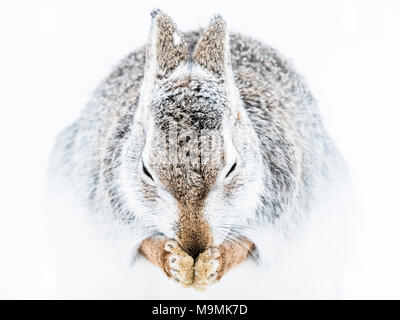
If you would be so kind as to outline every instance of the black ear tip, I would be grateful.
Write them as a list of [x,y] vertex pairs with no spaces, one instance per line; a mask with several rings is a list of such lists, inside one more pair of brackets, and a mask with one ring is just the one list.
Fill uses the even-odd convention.
[[154,19],[157,15],[161,13],[161,11],[158,7],[157,9],[152,10],[150,14],[152,19]]
[[219,23],[226,24],[226,22],[223,18],[221,14],[215,14],[211,20],[211,23]]

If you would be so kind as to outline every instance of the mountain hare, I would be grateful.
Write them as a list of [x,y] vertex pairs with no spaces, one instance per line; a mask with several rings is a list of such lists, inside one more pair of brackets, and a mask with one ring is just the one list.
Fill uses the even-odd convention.
[[139,49],[123,60],[100,86],[78,120],[59,135],[53,155],[53,168],[66,177],[78,196],[91,211],[135,235],[132,245],[135,256],[143,256],[161,268],[167,276],[184,285],[202,289],[219,280],[232,268],[250,258],[261,264],[268,263],[284,241],[297,233],[316,200],[322,195],[321,188],[336,180],[343,168],[341,157],[325,130],[313,97],[301,78],[276,50],[245,36],[229,33],[222,17],[215,17],[203,32],[180,33],[171,18],[158,10],[152,12],[152,25],[147,46]]

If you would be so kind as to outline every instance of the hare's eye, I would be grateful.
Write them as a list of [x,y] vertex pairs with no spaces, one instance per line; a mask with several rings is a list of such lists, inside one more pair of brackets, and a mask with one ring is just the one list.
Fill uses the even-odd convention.
[[237,163],[235,162],[230,169],[228,173],[227,173],[225,178],[227,178],[235,169],[237,165]]
[[144,174],[148,176],[150,179],[154,181],[154,180],[153,178],[144,164],[145,163],[142,163],[142,167]]

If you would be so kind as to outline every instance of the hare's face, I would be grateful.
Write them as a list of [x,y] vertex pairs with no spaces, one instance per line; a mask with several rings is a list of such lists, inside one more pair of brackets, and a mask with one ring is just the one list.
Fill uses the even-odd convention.
[[176,239],[186,251],[195,256],[211,245],[219,245],[223,240],[247,235],[248,220],[254,217],[262,184],[262,170],[257,138],[239,98],[230,67],[227,35],[223,21],[216,19],[198,42],[192,61],[188,58],[188,50],[183,41],[176,41],[177,31],[168,16],[157,16],[154,24],[148,50],[146,73],[142,88],[138,117],[143,125],[144,142],[140,155],[135,157],[137,182],[136,192],[140,193],[141,204],[148,212],[141,217],[154,231]]
[[245,236],[247,221],[254,214],[258,193],[257,189],[261,182],[261,176],[257,145],[251,125],[243,110],[235,112],[226,94],[225,83],[213,78],[202,79],[194,75],[174,78],[158,82],[148,115],[148,126],[145,133],[146,141],[141,156],[141,162],[138,168],[143,199],[151,205],[154,211],[152,224],[156,226],[157,231],[179,241],[183,248],[195,256],[211,245],[215,245],[230,237]]

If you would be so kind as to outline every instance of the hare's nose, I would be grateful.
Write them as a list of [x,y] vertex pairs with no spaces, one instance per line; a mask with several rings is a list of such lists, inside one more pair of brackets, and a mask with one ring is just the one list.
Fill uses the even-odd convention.
[[195,241],[189,244],[185,243],[182,244],[179,242],[183,250],[193,257],[194,261],[198,256],[199,254],[205,251],[208,247],[208,246],[203,243]]
[[212,243],[212,239],[211,230],[208,222],[203,219],[202,215],[193,215],[191,216],[186,213],[183,217],[181,214],[179,221],[179,226],[177,232],[177,238],[179,243],[183,249],[195,259],[198,255],[206,250]]

